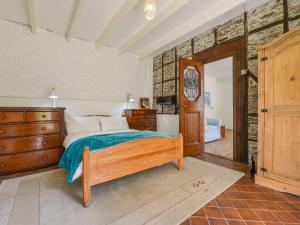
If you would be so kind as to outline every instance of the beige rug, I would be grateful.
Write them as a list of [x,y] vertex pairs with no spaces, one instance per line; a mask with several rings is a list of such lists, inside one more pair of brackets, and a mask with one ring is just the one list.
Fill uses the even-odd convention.
[[182,222],[201,207],[226,189],[241,177],[242,173],[192,158],[185,158],[185,166],[183,171],[178,171],[174,164],[168,164],[113,181],[98,185],[92,188],[92,201],[89,208],[82,208],[81,203],[81,185],[80,180],[72,185],[65,184],[66,174],[61,169],[4,181],[0,187],[0,225],[100,225],[105,224],[116,225],[167,224],[174,225]]

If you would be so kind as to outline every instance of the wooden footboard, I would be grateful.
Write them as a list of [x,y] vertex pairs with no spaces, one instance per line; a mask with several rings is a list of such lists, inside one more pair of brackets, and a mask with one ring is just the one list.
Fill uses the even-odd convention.
[[127,142],[113,146],[97,152],[90,152],[88,146],[84,148],[83,157],[83,206],[86,207],[89,205],[91,196],[91,186],[118,178],[167,163],[178,159],[178,168],[180,171],[183,167],[183,139],[181,133],[175,138],[160,137],[150,138],[145,138]]

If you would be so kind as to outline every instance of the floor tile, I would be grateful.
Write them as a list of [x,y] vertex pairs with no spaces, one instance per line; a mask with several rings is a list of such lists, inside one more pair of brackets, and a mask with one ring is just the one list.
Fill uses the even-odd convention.
[[225,219],[210,218],[208,218],[209,224],[212,225],[227,225],[227,223]]
[[261,202],[263,201],[249,200],[247,202],[251,209],[266,209],[266,206]]
[[280,221],[284,223],[295,223],[300,222],[297,219],[288,212],[282,211],[274,211],[273,214],[278,218],[279,218]]
[[232,200],[232,202],[235,208],[250,208],[248,204],[245,200]]
[[278,202],[277,204],[282,208],[284,209],[282,210],[291,211],[300,211],[298,207],[294,204],[289,202]]
[[211,200],[208,204],[207,202],[206,206],[212,206],[217,207],[218,205],[215,199]]
[[238,209],[239,213],[241,216],[243,220],[259,221],[260,221],[260,218],[255,214],[253,210],[249,209]]
[[179,224],[181,225],[190,225],[190,219],[185,220],[183,223]]
[[262,204],[267,208],[265,209],[274,210],[280,210],[280,211],[284,210],[284,208],[280,206],[277,202],[271,201],[262,201]]
[[238,210],[233,208],[221,208],[222,211],[226,219],[242,219],[241,215],[240,215]]
[[204,211],[207,217],[220,218],[224,218],[224,216],[221,210],[219,209],[221,208],[215,207],[204,207]]
[[200,216],[205,217],[206,216],[203,208],[199,209],[195,214],[194,212],[193,216]]
[[260,221],[246,221],[246,224],[249,225],[265,225],[264,222]]
[[207,218],[201,217],[191,217],[190,220],[190,225],[209,225]]
[[262,221],[271,222],[280,222],[278,218],[277,220],[277,216],[276,218],[270,211],[262,210],[255,210],[256,215],[258,215],[258,216]]
[[245,221],[241,220],[227,220],[227,223],[230,225],[246,225]]
[[220,207],[233,207],[233,205],[230,199],[218,198],[216,199],[219,206]]

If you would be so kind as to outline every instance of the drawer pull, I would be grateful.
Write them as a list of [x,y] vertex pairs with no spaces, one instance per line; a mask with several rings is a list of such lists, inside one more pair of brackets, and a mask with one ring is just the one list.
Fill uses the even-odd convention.
[[0,145],[0,150],[5,150],[6,146],[5,148],[5,145]]
[[5,132],[5,130],[4,129],[0,129],[0,134],[4,134]]
[[44,113],[42,116],[43,120],[44,119],[47,117]]
[[4,114],[0,114],[0,119],[5,119],[5,115]]
[[3,168],[7,166],[5,165],[7,164],[3,163],[1,165],[0,163],[0,168]]
[[45,161],[49,158],[47,156],[43,156],[42,159],[44,161]]
[[40,128],[44,131],[46,131],[46,127],[44,127]]
[[42,141],[42,145],[46,145],[48,143],[46,141]]

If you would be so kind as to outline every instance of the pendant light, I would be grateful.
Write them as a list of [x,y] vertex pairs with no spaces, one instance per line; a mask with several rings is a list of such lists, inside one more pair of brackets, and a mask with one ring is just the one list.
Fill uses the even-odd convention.
[[148,20],[153,20],[155,18],[156,14],[156,0],[144,0],[144,8],[145,18]]

